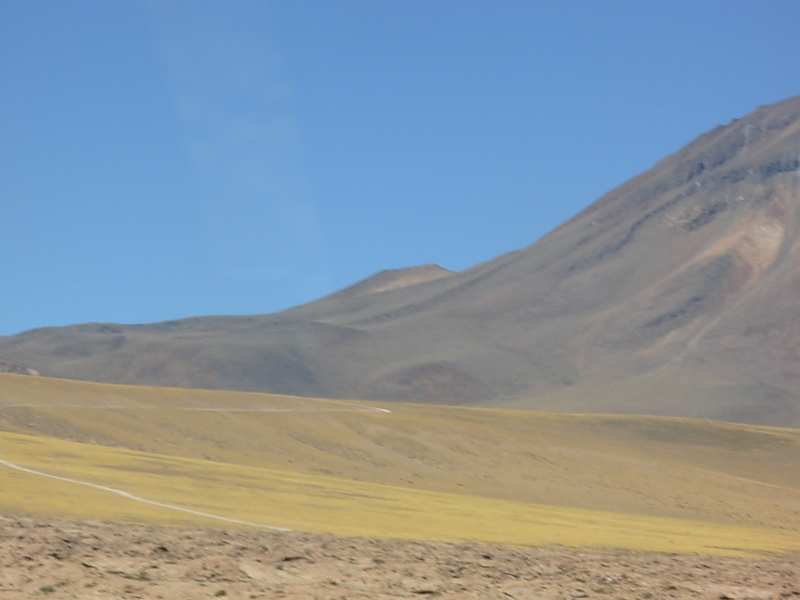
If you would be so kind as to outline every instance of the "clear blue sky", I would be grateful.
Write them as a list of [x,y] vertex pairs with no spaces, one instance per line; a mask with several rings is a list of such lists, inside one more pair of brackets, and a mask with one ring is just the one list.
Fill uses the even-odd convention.
[[757,108],[800,93],[800,3],[796,0],[545,1],[405,0],[161,0],[0,0],[0,186],[3,232],[0,238],[0,336],[42,326],[90,322],[149,322],[196,315],[269,313],[314,299],[381,270],[434,262],[457,271],[528,245],[601,196],[707,130]]

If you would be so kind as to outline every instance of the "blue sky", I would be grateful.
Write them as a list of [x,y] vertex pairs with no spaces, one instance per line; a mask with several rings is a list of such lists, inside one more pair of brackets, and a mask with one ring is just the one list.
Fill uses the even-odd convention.
[[795,0],[624,1],[326,0],[153,0],[0,0],[0,192],[4,231],[0,239],[0,336],[44,326],[94,322],[140,323],[199,315],[268,313],[315,299],[381,270],[432,262],[457,271],[528,245],[612,189],[711,128],[800,92],[800,4]]

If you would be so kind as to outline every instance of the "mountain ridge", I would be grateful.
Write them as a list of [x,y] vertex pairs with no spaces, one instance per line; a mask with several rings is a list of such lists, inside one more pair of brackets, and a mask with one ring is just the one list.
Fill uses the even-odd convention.
[[321,396],[509,406],[567,411],[624,412],[701,417],[766,424],[800,426],[800,326],[795,325],[800,287],[800,217],[800,96],[758,109],[745,117],[717,127],[610,192],[535,243],[454,274],[433,265],[383,272],[318,300],[271,315],[196,318],[148,326],[79,326],[28,332],[0,340],[0,355],[48,375],[124,383],[236,389]]

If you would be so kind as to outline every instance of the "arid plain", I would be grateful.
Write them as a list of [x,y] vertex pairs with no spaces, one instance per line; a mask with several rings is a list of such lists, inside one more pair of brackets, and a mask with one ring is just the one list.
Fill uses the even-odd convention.
[[608,594],[618,597],[776,597],[797,591],[800,538],[800,430],[696,420],[637,416],[563,415],[490,409],[317,399],[236,392],[120,386],[7,374],[0,375],[0,460],[3,545],[0,597],[20,598],[52,593],[57,597],[206,597],[224,593],[236,597],[386,598],[419,596],[548,598]]

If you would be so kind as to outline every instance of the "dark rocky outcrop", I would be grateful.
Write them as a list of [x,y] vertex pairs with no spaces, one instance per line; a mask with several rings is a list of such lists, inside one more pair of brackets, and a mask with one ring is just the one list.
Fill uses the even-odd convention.
[[0,373],[8,373],[28,375],[41,375],[37,370],[22,366],[6,358],[0,357]]

